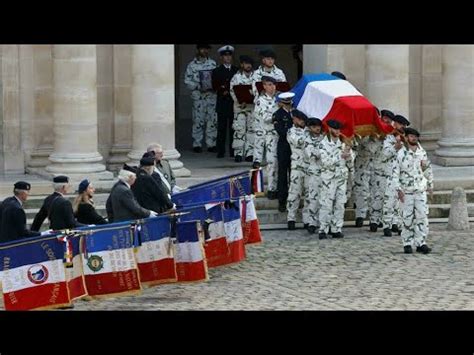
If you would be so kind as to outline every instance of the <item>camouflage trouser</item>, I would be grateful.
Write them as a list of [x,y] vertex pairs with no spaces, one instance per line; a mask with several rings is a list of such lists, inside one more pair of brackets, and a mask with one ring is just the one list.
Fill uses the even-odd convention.
[[424,244],[429,231],[428,224],[428,214],[429,210],[428,208],[426,192],[417,192],[419,193],[405,194],[404,203],[400,203],[401,215],[403,226],[401,235],[402,241],[404,246],[410,245],[414,242],[416,246],[420,246]]
[[232,127],[234,131],[233,142],[232,146],[234,150],[234,154],[244,157],[252,156],[254,152],[255,130],[255,126],[252,111],[246,110],[237,111],[236,112]]
[[342,228],[344,219],[344,214],[345,210],[344,205],[346,201],[346,193],[347,179],[341,177],[326,180],[322,177],[320,188],[321,186],[319,199],[320,207],[319,217],[320,225],[319,232],[323,232],[328,233],[330,227],[333,233],[340,232]]
[[384,193],[383,212],[383,228],[391,228],[392,225],[399,225],[399,205],[398,194],[394,187],[391,176],[387,177],[385,195]]
[[350,171],[349,170],[348,177],[346,187],[346,201],[352,200],[350,201],[353,202],[354,202],[355,199],[353,193],[352,195],[352,191],[354,186],[354,174]]
[[267,163],[266,171],[268,180],[268,184],[267,191],[276,191],[277,189],[278,172],[277,149],[278,135],[275,130],[270,131],[258,130],[256,132],[254,151],[254,161],[262,163],[265,152],[265,156]]
[[289,221],[296,221],[296,213],[299,207],[301,199],[304,198],[304,206],[302,211],[302,215],[303,223],[309,223],[308,196],[309,181],[304,168],[300,167],[292,167],[290,175],[290,182],[288,195],[287,202],[287,212],[288,210],[287,219]]
[[319,200],[321,179],[320,173],[314,174],[316,173],[312,173],[308,175],[309,178],[307,199],[309,200],[309,225],[314,226],[319,226],[319,218],[320,204]]
[[205,140],[208,147],[216,147],[217,127],[216,98],[216,94],[202,94],[196,99],[193,98],[192,116],[193,124],[192,129],[193,147],[201,147],[203,142],[204,126],[206,131],[206,136]]
[[386,185],[386,181],[387,179],[383,170],[373,169],[371,173],[370,182],[369,182],[371,198],[371,202],[369,206],[370,223],[374,223],[379,224],[382,220],[382,212],[383,208],[384,196]]
[[357,157],[355,163],[355,169],[353,190],[352,192],[354,196],[356,207],[356,218],[360,217],[365,219],[367,215],[368,207],[368,199],[370,195],[369,184],[370,175],[369,166],[369,159],[365,158]]

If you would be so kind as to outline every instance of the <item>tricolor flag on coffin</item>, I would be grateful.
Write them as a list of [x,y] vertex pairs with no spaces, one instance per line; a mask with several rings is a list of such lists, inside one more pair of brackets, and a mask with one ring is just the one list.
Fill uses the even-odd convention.
[[293,101],[296,108],[304,113],[309,117],[315,117],[324,121],[326,119],[334,119],[343,123],[342,133],[350,139],[355,134],[364,136],[379,132],[389,133],[394,129],[390,126],[383,123],[380,118],[374,105],[368,100],[351,84],[347,81],[325,73],[319,74],[310,74],[304,75],[292,89],[295,94]]
[[25,239],[20,242],[17,241],[3,244],[0,248],[3,296],[5,309],[12,310],[50,309],[70,305],[70,300],[63,261],[64,252],[62,244],[57,241],[56,236],[50,237],[39,237]]
[[245,249],[243,237],[242,225],[240,213],[239,202],[235,201],[227,208],[223,208],[224,227],[226,236],[230,251],[230,258],[231,262],[238,262],[245,259]]
[[205,259],[205,254],[202,242],[199,237],[199,232],[201,228],[199,221],[187,221],[185,222],[177,222],[176,227],[177,242],[176,247],[176,257],[175,255],[178,282],[186,282],[208,280],[208,274],[207,265]]
[[242,223],[243,237],[244,243],[247,244],[259,243],[263,241],[262,240],[259,223],[257,216],[255,205],[255,198],[252,194],[248,196],[242,197],[240,199],[240,211]]
[[85,235],[85,240],[83,254],[83,266],[86,285],[89,296],[100,297],[106,297],[118,294],[126,295],[139,293],[141,289],[137,265],[134,253],[134,247],[133,243],[134,237],[132,229],[128,222],[123,222],[103,226],[93,227],[90,235]]
[[145,222],[137,227],[141,243],[136,254],[136,257],[140,274],[140,281],[149,286],[163,283],[176,282],[177,278],[172,241],[171,236],[170,219],[166,216],[157,218],[148,218],[143,221]]

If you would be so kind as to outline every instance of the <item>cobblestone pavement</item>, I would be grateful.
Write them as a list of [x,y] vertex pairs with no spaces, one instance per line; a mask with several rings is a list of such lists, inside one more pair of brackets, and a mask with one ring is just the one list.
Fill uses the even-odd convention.
[[263,232],[264,244],[247,247],[247,259],[239,264],[211,269],[209,282],[181,284],[167,284],[144,290],[141,295],[133,297],[120,297],[103,300],[75,302],[75,310],[474,310],[474,232],[448,232],[445,225],[432,225],[428,241],[433,250],[428,256],[417,253],[405,255],[399,237],[384,238],[380,233],[369,234],[367,226],[361,229],[345,228],[345,238],[320,240],[303,230],[289,231],[284,230]]

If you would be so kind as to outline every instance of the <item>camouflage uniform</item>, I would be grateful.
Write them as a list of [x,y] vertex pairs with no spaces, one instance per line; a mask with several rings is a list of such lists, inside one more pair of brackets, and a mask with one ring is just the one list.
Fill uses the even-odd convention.
[[272,77],[278,82],[287,82],[286,77],[282,70],[280,69],[275,65],[273,66],[269,72],[265,70],[263,66],[261,64],[258,69],[254,71],[252,78],[252,91],[256,101],[260,93],[258,91],[256,86],[256,82],[260,82],[263,75],[264,76],[268,76]]
[[[395,190],[402,190],[405,194],[403,203],[401,203],[401,216],[403,223],[403,227],[401,236],[404,246],[412,245],[413,242],[419,247],[425,244],[425,240],[428,234],[428,214],[429,210],[427,200],[426,189],[433,189],[433,174],[431,164],[424,149],[418,144],[417,148],[415,152],[404,147],[398,152],[397,159],[393,167],[393,185]],[[422,167],[422,160],[426,161],[426,165]]]
[[290,180],[289,191],[287,201],[287,221],[296,221],[296,213],[299,207],[301,198],[304,198],[304,205],[302,213],[303,224],[309,224],[309,202],[308,198],[309,178],[307,175],[307,171],[309,163],[308,159],[304,159],[304,154],[305,142],[308,137],[309,133],[308,129],[294,126],[287,132],[287,140],[291,148],[291,161]]
[[192,115],[193,125],[192,129],[193,147],[202,147],[204,125],[206,128],[206,145],[209,147],[216,147],[217,127],[216,98],[216,93],[212,91],[200,92],[200,84],[199,71],[206,70],[211,70],[216,68],[216,62],[210,58],[200,61],[195,57],[188,65],[185,74],[184,82],[191,91],[191,98],[193,102]]
[[386,137],[383,144],[382,154],[383,156],[383,163],[385,167],[386,178],[385,191],[383,205],[383,228],[390,228],[394,225],[399,225],[399,203],[398,196],[393,184],[393,180],[392,176],[393,172],[393,167],[397,158],[397,151],[394,146],[396,142],[395,136],[391,134]]
[[272,115],[278,108],[276,101],[276,93],[273,98],[266,94],[262,94],[257,100],[255,106],[254,113],[256,136],[254,150],[254,161],[261,163],[263,160],[265,150],[266,152],[268,184],[268,191],[276,191],[277,187],[277,176],[278,172],[277,163],[277,149],[278,135],[272,122]]
[[383,140],[375,138],[371,138],[368,145],[368,149],[370,153],[369,165],[370,177],[369,183],[370,197],[369,211],[370,219],[370,223],[378,224],[382,222],[382,212],[387,175],[385,170],[385,166],[383,162],[383,156],[382,152],[383,144]]
[[327,136],[321,141],[319,147],[321,158],[321,186],[319,199],[320,207],[319,219],[320,223],[319,233],[323,232],[327,234],[330,228],[333,233],[341,232],[344,219],[344,205],[346,201],[346,190],[349,171],[353,171],[353,167],[354,155],[352,150],[350,150],[350,156],[346,161],[341,156],[346,145],[339,139],[335,142]]
[[315,135],[309,132],[305,139],[304,158],[308,164],[306,172],[308,179],[308,193],[306,196],[305,205],[308,201],[308,206],[309,218],[308,222],[310,226],[319,227],[319,216],[320,206],[319,199],[321,180],[321,166],[319,146],[324,136],[323,134]]
[[230,92],[234,102],[234,119],[232,127],[234,131],[233,142],[232,146],[234,150],[234,154],[244,157],[253,156],[255,137],[255,122],[253,116],[254,104],[248,104],[240,105],[234,92],[233,87],[237,85],[252,85],[252,73],[248,76],[242,71],[238,71],[233,77],[230,83]]
[[354,162],[354,170],[355,168],[353,191],[356,207],[355,213],[357,218],[366,218],[368,209],[368,199],[370,195],[369,187],[370,165],[370,153],[368,145],[370,144],[370,136],[366,136],[361,139],[354,148],[356,155]]

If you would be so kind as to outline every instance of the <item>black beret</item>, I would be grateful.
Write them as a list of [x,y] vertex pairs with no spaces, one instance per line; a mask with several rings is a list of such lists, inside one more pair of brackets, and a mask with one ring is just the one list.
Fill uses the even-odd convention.
[[308,126],[322,126],[322,121],[320,119],[313,117],[311,117],[307,119],[306,124]]
[[395,116],[394,113],[388,110],[384,109],[385,110],[382,110],[380,114],[381,114],[381,117],[386,116],[393,120]]
[[274,51],[270,49],[265,49],[260,51],[260,56],[264,58],[266,57],[270,57],[276,59],[276,55]]
[[409,135],[410,134],[414,135],[418,137],[420,137],[420,134],[416,129],[407,127],[407,128],[404,129],[405,136]]
[[329,119],[327,122],[327,125],[332,128],[335,129],[341,129],[343,127],[342,123],[338,121],[333,119]]
[[142,155],[142,158],[151,158],[149,157],[153,158],[155,157],[155,153],[152,149],[152,151],[146,152]]
[[85,179],[81,181],[78,187],[78,193],[83,193],[87,189],[90,184],[90,181],[87,179]]
[[135,167],[130,166],[127,164],[125,162],[122,169],[125,170],[135,173],[137,172],[137,168]]
[[53,182],[56,183],[69,183],[69,178],[67,176],[61,175],[60,176],[56,176],[53,178]]
[[306,121],[307,120],[307,116],[301,111],[297,109],[295,109],[291,111],[291,116],[294,117],[301,119]]
[[254,63],[254,59],[247,55],[242,55],[239,57],[240,63],[248,63],[253,65]]
[[276,79],[270,76],[262,76],[261,79],[262,83],[264,81],[275,83],[277,82]]
[[21,181],[19,181],[14,184],[14,189],[25,190],[29,190],[31,189],[31,185],[27,182]]
[[196,47],[197,49],[204,48],[211,49],[212,47],[208,44],[197,44]]
[[145,158],[141,158],[140,162],[140,166],[150,166],[154,165],[155,161],[154,157],[143,157]]
[[404,125],[409,126],[410,124],[409,120],[404,117],[405,116],[400,115],[396,115],[393,117],[393,121],[397,122]]
[[333,76],[339,77],[341,79],[346,80],[346,76],[342,73],[337,71],[334,71],[330,74]]

